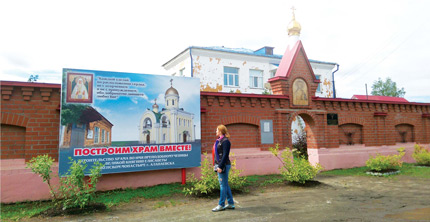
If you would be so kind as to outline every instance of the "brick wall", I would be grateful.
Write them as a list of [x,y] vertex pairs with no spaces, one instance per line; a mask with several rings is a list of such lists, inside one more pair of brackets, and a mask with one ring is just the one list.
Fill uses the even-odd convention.
[[2,129],[1,138],[1,158],[5,159],[24,158],[28,160],[35,156],[42,154],[48,154],[57,160],[58,156],[58,136],[60,112],[59,110],[60,102],[60,84],[49,84],[17,82],[1,81],[1,125]]
[[[361,100],[312,98],[310,107],[304,109],[290,106],[290,97],[286,95],[263,95],[201,92],[202,152],[210,152],[215,139],[215,130],[218,124],[223,124],[227,126],[232,136],[231,140],[234,148],[250,148],[255,147],[265,150],[277,143],[284,147],[292,147],[291,132],[291,125],[294,118],[300,116],[304,119],[308,133],[308,148],[334,148],[339,147],[342,136],[339,126],[354,126],[361,129],[361,141],[365,146],[398,145],[401,132],[407,132],[405,136],[407,142],[430,143],[430,104],[418,103],[401,103]],[[1,139],[1,159],[23,158],[27,160],[37,155],[48,154],[57,160],[58,154],[58,139],[60,116],[60,84],[51,84],[8,82],[3,81],[1,85],[2,99],[1,123],[2,128]],[[274,144],[261,144],[260,129],[260,120],[272,120],[274,131]],[[337,113],[339,118],[339,125],[327,125],[327,113]],[[354,138],[355,144],[359,140]]]
[[[348,141],[343,131],[355,131],[351,141],[355,144],[363,144],[367,146],[396,145],[401,146],[400,139],[400,132],[406,132],[406,142],[430,143],[430,103],[400,103],[376,101],[341,99],[313,98],[311,107],[307,109],[291,109],[289,96],[267,95],[252,95],[221,93],[201,92],[202,120],[202,147],[203,151],[209,152],[215,139],[214,134],[217,125],[222,124],[226,125],[230,132],[234,148],[256,147],[266,149],[275,144],[261,144],[260,131],[260,120],[273,120],[274,126],[274,143],[278,143],[283,147],[292,147],[291,136],[291,123],[299,115],[305,120],[309,148],[336,148]],[[327,125],[327,113],[338,113],[338,125]]]
[[25,128],[23,127],[5,124],[1,124],[1,154],[0,154],[2,159],[8,159],[25,158]]

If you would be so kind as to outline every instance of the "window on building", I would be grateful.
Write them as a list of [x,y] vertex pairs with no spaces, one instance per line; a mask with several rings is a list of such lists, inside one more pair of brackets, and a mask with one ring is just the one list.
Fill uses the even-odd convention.
[[184,76],[184,72],[185,68],[183,68],[179,70],[179,74],[180,76]]
[[105,131],[103,128],[101,131],[101,143],[105,143]]
[[[321,83],[318,84],[317,92],[321,92]],[[317,80],[320,80],[321,76],[322,75],[315,75]]]
[[228,67],[224,67],[224,85],[227,86],[239,86],[239,81],[238,68]]
[[249,73],[250,73],[250,87],[253,88],[262,88],[263,86],[263,71],[261,70],[257,70],[251,69]]
[[144,128],[152,128],[152,122],[150,118],[145,118],[144,123]]
[[162,127],[167,127],[167,118],[168,117],[164,116],[162,118]]
[[164,132],[163,137],[163,142],[167,141],[166,140],[166,134]]
[[172,105],[174,105],[174,100],[172,98]]
[[109,143],[110,139],[109,135],[109,131],[108,133],[107,131],[106,142]]
[[95,127],[94,130],[94,144],[98,144],[99,142],[99,131],[100,131],[98,127]]
[[270,78],[276,77],[275,76],[277,69],[273,69],[275,70],[271,70],[270,73]]

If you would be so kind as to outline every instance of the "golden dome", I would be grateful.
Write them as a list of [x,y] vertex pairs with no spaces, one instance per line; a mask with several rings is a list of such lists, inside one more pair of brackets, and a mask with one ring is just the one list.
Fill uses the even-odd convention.
[[294,11],[295,9],[293,6],[292,11],[293,9],[292,15],[292,19],[288,25],[287,27],[288,31],[288,35],[291,36],[291,35],[295,35],[299,36],[300,35],[301,27],[300,23],[298,23],[295,19],[295,15]]
[[156,105],[156,99],[155,102],[152,107],[154,110],[155,108],[158,109],[159,107],[157,103]]
[[178,91],[174,88],[172,87],[171,87],[166,91],[165,95],[179,95]]
[[170,80],[171,84],[171,87],[168,89],[167,90],[165,93],[165,96],[170,95],[175,95],[179,96],[179,94],[178,92],[175,88],[174,89],[172,85],[173,79]]

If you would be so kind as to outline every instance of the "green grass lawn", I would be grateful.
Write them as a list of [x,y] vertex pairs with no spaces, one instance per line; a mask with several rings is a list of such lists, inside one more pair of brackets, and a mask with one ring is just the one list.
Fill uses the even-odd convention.
[[[388,177],[393,177],[397,175],[402,175],[415,177],[426,178],[430,178],[430,167],[421,167],[417,166],[414,164],[407,163],[403,163],[403,165],[400,169],[400,173],[395,175],[391,175]],[[344,176],[368,176],[365,172],[369,169],[366,167],[356,167],[358,168],[344,169],[339,169],[322,172],[321,175],[325,175]]]
[[[108,208],[122,203],[127,203],[134,199],[141,198],[147,199],[164,197],[165,196],[170,196],[177,193],[182,193],[182,186],[178,183],[174,183],[172,184],[164,184],[150,187],[146,187],[134,189],[128,188],[130,189],[108,191],[106,192],[97,192],[95,202],[105,204]],[[7,220],[14,221],[25,218],[28,218],[38,214],[50,208],[54,207],[54,204],[50,201],[34,201],[30,202],[22,202],[11,204],[1,204],[1,221]]]
[[[148,199],[164,197],[182,193],[183,186],[178,183],[173,183],[135,189],[116,190],[104,192],[98,192],[96,196],[95,202],[104,203],[108,208],[117,205],[130,202],[134,199]],[[28,218],[38,214],[54,206],[51,201],[35,201],[31,202],[23,202],[11,204],[1,204],[1,221],[16,221],[24,218]],[[247,188],[254,187],[263,187],[270,184],[279,184],[284,183],[282,176],[278,174],[272,175],[257,175],[247,176]],[[402,175],[423,178],[430,178],[430,167],[417,167],[416,165],[404,163],[400,170],[400,174],[388,176],[391,177],[395,177],[398,175]],[[370,176],[365,173],[368,169],[367,167],[357,167],[359,168],[344,169],[340,169],[322,172],[321,175],[344,176]]]

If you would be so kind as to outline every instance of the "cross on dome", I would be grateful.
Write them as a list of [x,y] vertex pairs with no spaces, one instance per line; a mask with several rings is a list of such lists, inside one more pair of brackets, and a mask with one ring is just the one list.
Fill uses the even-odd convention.
[[295,18],[295,12],[296,8],[293,6],[291,7],[293,18],[294,20]]

